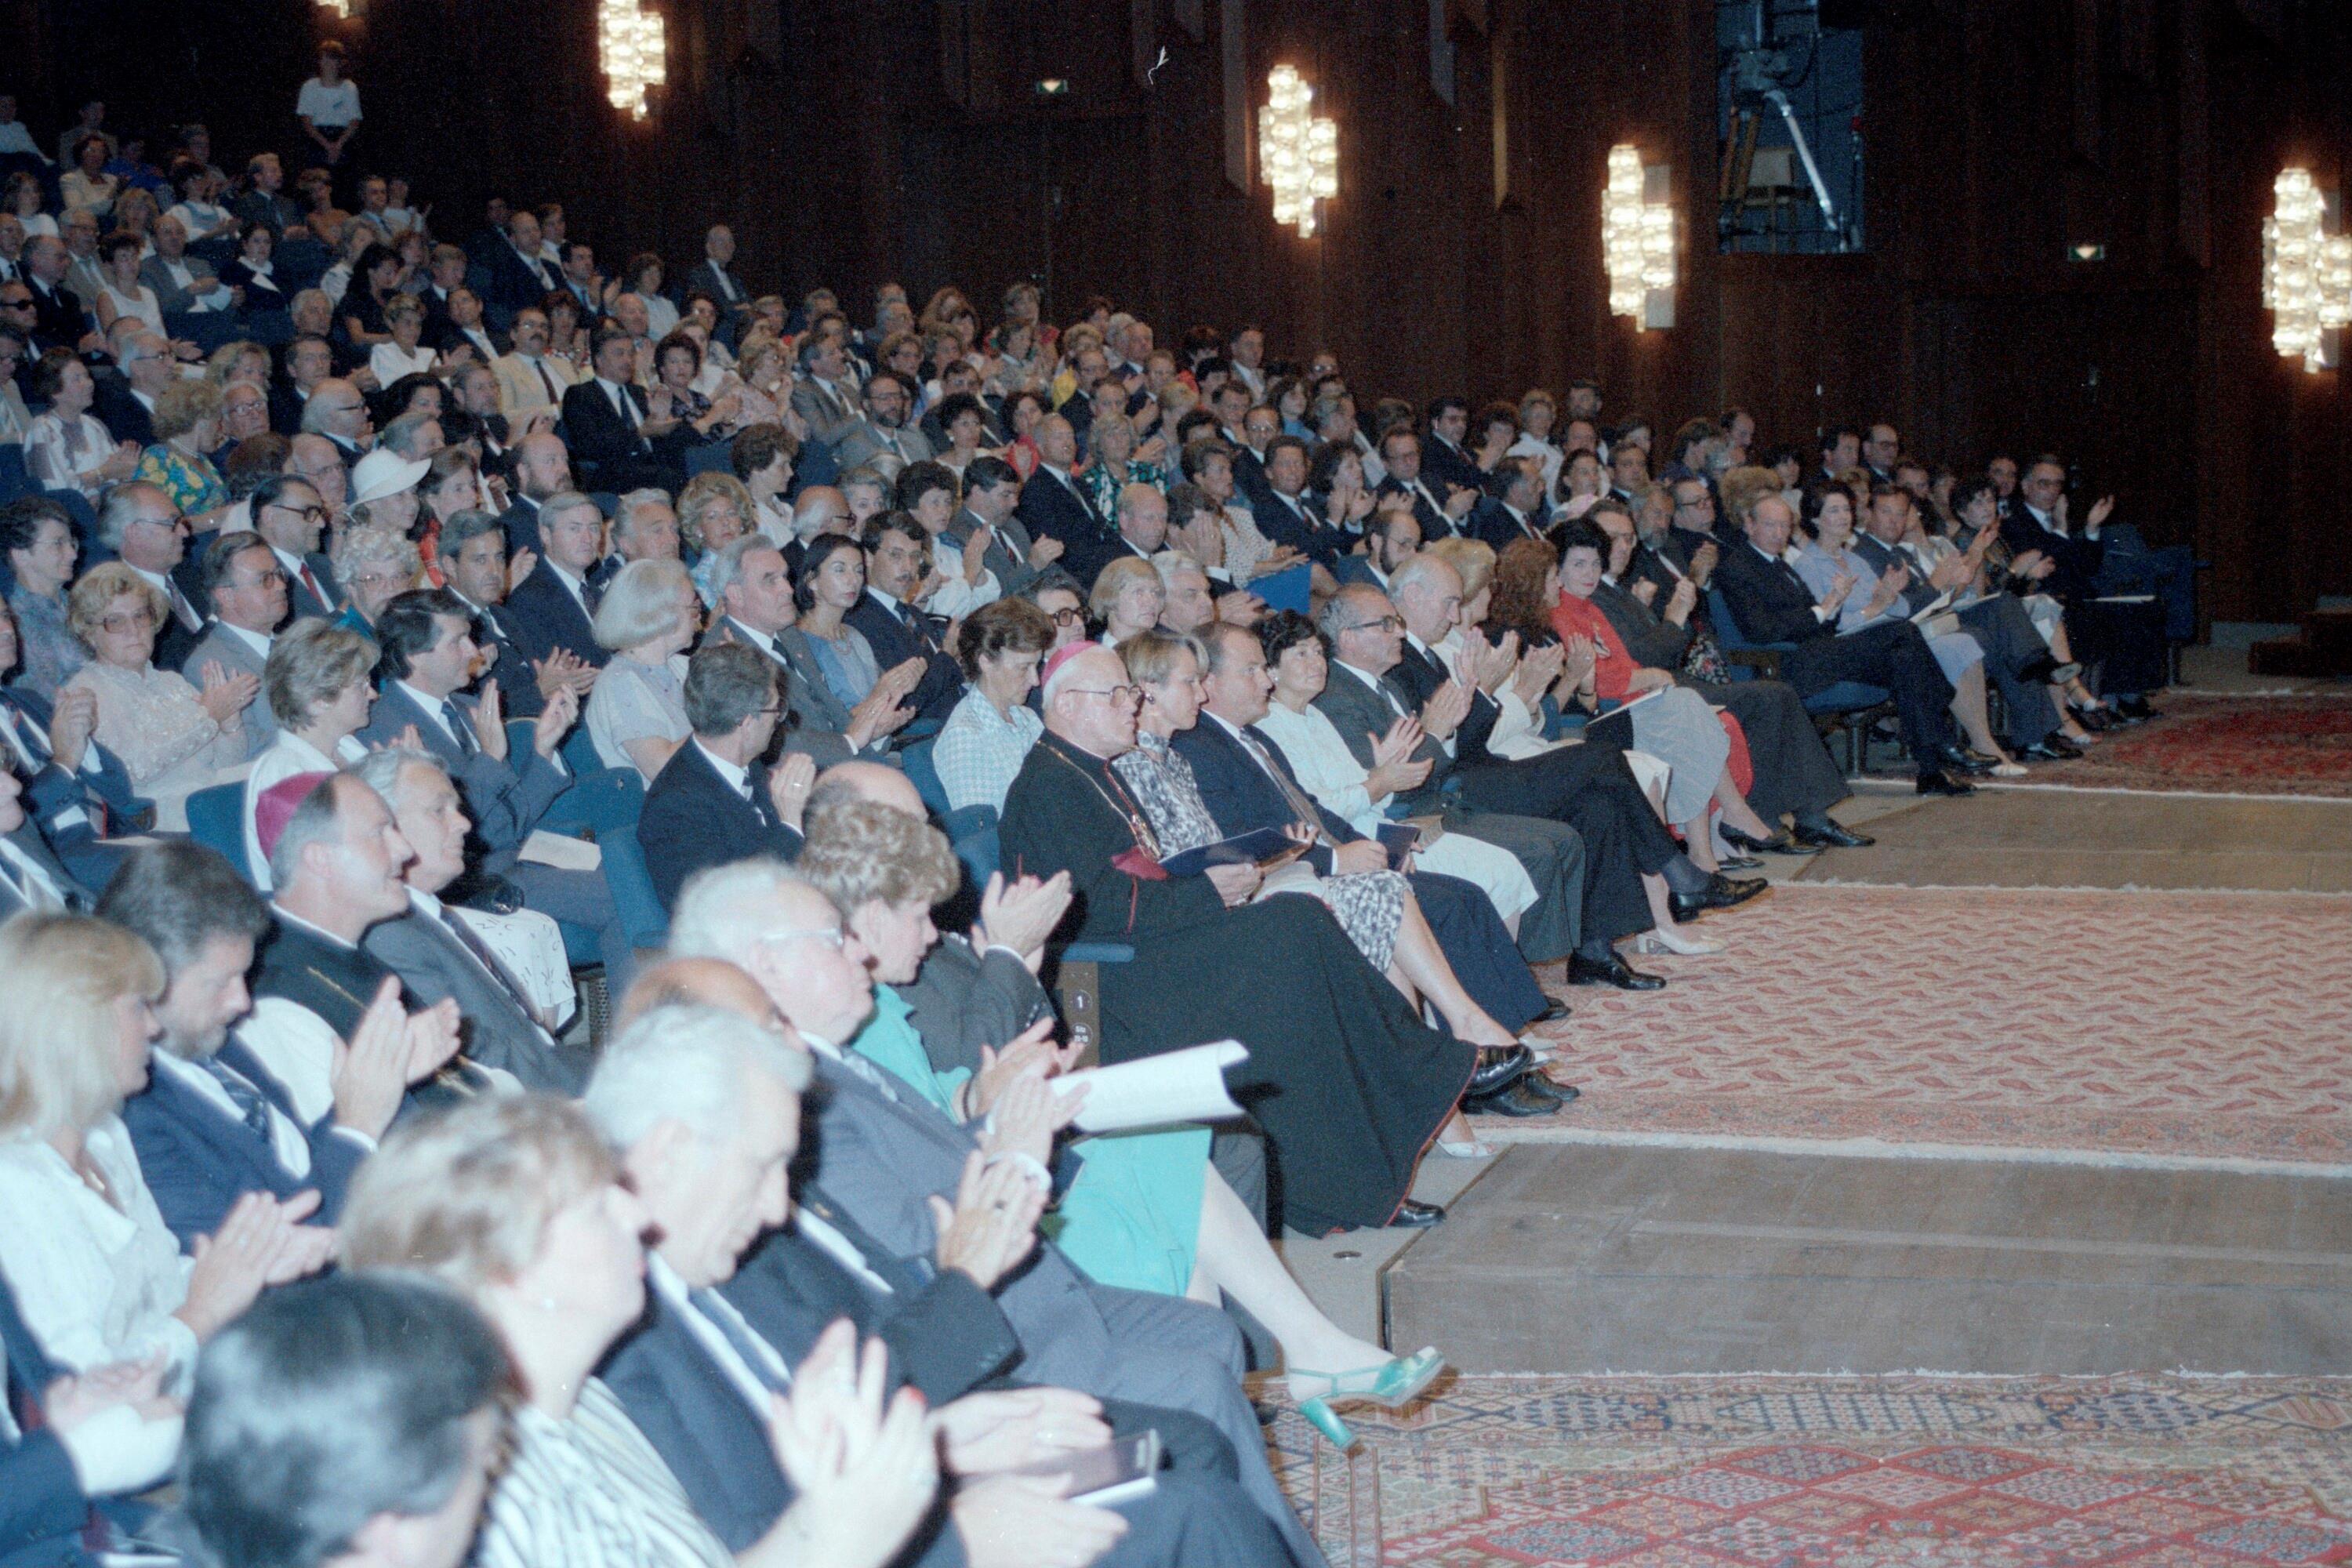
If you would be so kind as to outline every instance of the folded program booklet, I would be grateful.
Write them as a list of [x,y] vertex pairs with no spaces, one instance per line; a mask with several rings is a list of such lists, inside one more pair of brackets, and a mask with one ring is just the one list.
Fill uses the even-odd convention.
[[1083,1132],[1104,1133],[1184,1122],[1206,1122],[1230,1120],[1242,1114],[1224,1085],[1224,1069],[1247,1059],[1248,1050],[1236,1040],[1223,1040],[1148,1057],[1114,1066],[1087,1068],[1048,1080],[1058,1091],[1066,1092],[1084,1085],[1088,1092],[1075,1123]]
[[1172,876],[1197,876],[1218,865],[1260,864],[1293,854],[1302,847],[1280,827],[1261,828],[1167,857],[1160,864]]
[[1013,1473],[1067,1479],[1066,1501],[1102,1508],[1147,1495],[1156,1489],[1155,1474],[1161,1465],[1162,1441],[1156,1428],[1118,1439],[1102,1447],[1032,1463]]

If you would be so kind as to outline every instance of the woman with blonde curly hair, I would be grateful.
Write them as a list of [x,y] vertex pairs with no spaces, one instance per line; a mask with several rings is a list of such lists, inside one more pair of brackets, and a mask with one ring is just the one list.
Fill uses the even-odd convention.
[[226,676],[215,662],[198,671],[201,691],[178,671],[157,669],[152,662],[158,632],[170,610],[164,596],[125,563],[114,561],[94,568],[76,583],[68,599],[68,628],[94,655],[59,690],[89,689],[98,708],[95,738],[121,758],[135,791],[156,801],[158,827],[184,828],[184,797],[245,760],[243,714],[259,688],[252,675]]
[[364,760],[368,750],[355,736],[368,724],[376,693],[372,679],[380,653],[373,639],[338,622],[303,617],[274,638],[265,667],[262,695],[278,726],[273,740],[256,758],[247,778],[243,799],[243,818],[248,877],[257,888],[268,890],[273,883],[256,825],[256,808],[262,794],[282,780],[300,773],[335,771]]
[[223,390],[208,379],[174,379],[157,396],[152,420],[155,442],[144,449],[132,479],[162,488],[182,512],[194,517],[226,507],[231,502],[226,485],[207,455],[219,445]]
[[[1433,1348],[1402,1359],[1347,1333],[1314,1306],[1273,1251],[1251,1213],[1209,1163],[1206,1127],[1082,1137],[1078,1174],[1057,1205],[1055,1244],[1097,1281],[1213,1303],[1229,1295],[1271,1332],[1283,1348],[1289,1391],[1318,1429],[1345,1447],[1347,1432],[1328,1406],[1333,1400],[1370,1399],[1392,1408],[1408,1401],[1444,1368]],[[980,1070],[936,1065],[897,987],[914,984],[939,938],[930,910],[957,888],[961,871],[944,836],[922,818],[917,801],[895,807],[840,790],[812,799],[799,871],[839,907],[845,929],[872,957],[876,1011],[846,1047],[895,1076],[948,1116],[961,1121],[982,1119],[1020,1075],[997,1062],[1030,1055],[1045,1037],[1041,1027],[995,1045],[1003,1057],[983,1057]],[[984,911],[1004,889],[992,879]],[[1034,989],[1035,1008],[1046,1007],[1043,989]]]
[[375,618],[393,597],[416,584],[422,569],[418,547],[405,536],[405,525],[384,514],[387,502],[403,501],[410,523],[422,505],[412,488],[394,497],[355,504],[352,510],[352,525],[343,530],[332,547],[330,564],[335,579],[347,592],[349,602],[336,623],[363,636],[372,636]]

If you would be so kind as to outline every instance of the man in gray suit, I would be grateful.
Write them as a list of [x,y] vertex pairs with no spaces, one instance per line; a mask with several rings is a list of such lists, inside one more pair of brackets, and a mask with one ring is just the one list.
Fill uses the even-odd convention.
[[388,747],[372,752],[356,771],[384,801],[415,856],[403,871],[410,902],[406,912],[370,927],[361,947],[398,974],[409,991],[427,1005],[454,996],[465,1023],[465,1049],[473,1062],[510,1072],[527,1087],[575,1096],[584,1088],[591,1062],[559,1043],[551,1031],[569,1018],[535,1005],[506,963],[469,921],[502,918],[459,911],[436,897],[466,871],[465,839],[469,825],[455,785],[436,759],[416,752]]
[[859,421],[857,392],[845,340],[839,332],[812,331],[803,344],[799,354],[801,375],[791,395],[791,406],[807,426],[812,443],[832,447]]
[[141,267],[140,281],[155,292],[160,310],[167,316],[199,310],[226,311],[233,307],[232,290],[221,283],[211,262],[186,253],[188,236],[180,219],[166,213],[154,221],[152,235],[154,252]]
[[914,389],[896,371],[878,370],[866,382],[862,397],[865,416],[844,431],[835,444],[835,458],[844,473],[884,457],[897,458],[899,468],[932,458],[931,445],[919,430],[905,426],[913,402]]
[[1018,471],[1001,458],[982,457],[973,458],[963,475],[964,506],[945,529],[943,537],[960,551],[978,527],[985,525],[994,532],[984,560],[1008,596],[1024,593],[1042,571],[1061,558],[1066,547],[1062,541],[1049,537],[1034,539],[1013,515],[1023,487]]
[[[186,659],[186,668],[200,670],[208,663],[217,663],[228,678],[248,673],[262,680],[277,627],[287,618],[289,601],[287,576],[274,551],[259,533],[243,530],[215,538],[204,553],[200,582],[212,617]],[[275,743],[278,723],[267,700],[250,704],[246,710],[245,726],[248,759]]]
[[782,729],[784,751],[807,752],[821,769],[857,756],[874,757],[888,750],[889,737],[915,717],[913,710],[901,705],[923,676],[922,661],[911,658],[883,673],[867,697],[854,708],[845,707],[828,687],[804,637],[796,629],[797,605],[782,554],[772,542],[755,532],[732,542],[722,550],[710,577],[719,614],[704,642],[734,641],[751,647],[782,668],[788,711]]

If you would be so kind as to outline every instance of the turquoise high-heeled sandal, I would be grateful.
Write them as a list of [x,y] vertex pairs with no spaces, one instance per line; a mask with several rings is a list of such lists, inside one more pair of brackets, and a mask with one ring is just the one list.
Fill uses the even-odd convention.
[[1343,1450],[1354,1446],[1354,1436],[1333,1410],[1334,1404],[1371,1403],[1386,1409],[1397,1409],[1414,1400],[1446,1366],[1442,1356],[1433,1347],[1425,1347],[1409,1358],[1393,1358],[1380,1365],[1335,1373],[1299,1368],[1289,1370],[1294,1377],[1318,1380],[1326,1385],[1321,1393],[1299,1401],[1299,1413],[1334,1447]]

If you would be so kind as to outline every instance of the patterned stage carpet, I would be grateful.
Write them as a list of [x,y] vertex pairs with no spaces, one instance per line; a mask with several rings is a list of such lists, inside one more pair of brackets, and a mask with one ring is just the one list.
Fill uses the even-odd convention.
[[1728,944],[1718,957],[1640,960],[1672,980],[1665,992],[1638,996],[1599,986],[1570,989],[1575,1016],[1546,1032],[1564,1047],[1557,1075],[1583,1088],[1583,1100],[1550,1119],[1478,1119],[1487,1140],[1672,1137],[2063,1151],[2091,1159],[2136,1156],[2352,1166],[2352,1076],[2344,1067],[2352,1031],[2352,897],[2293,894],[1783,887],[1750,906],[1695,927]]
[[2352,799],[2352,696],[2317,695],[2259,697],[2187,694],[2176,691],[2157,699],[2161,717],[2143,725],[2108,731],[2080,761],[2033,767],[2028,784],[2087,788],[2125,788],[2168,793],[2279,795]]
[[2352,1381],[2273,1378],[2166,1379],[1710,1377],[1463,1378],[1408,1412],[1349,1412],[1360,1442],[1349,1457],[1315,1445],[1311,1431],[1287,1405],[1277,1405],[1268,1438],[1281,1479],[1339,1568],[1418,1564],[1483,1568],[1590,1563],[1622,1568],[2070,1568],[2337,1563],[2352,1559]]

